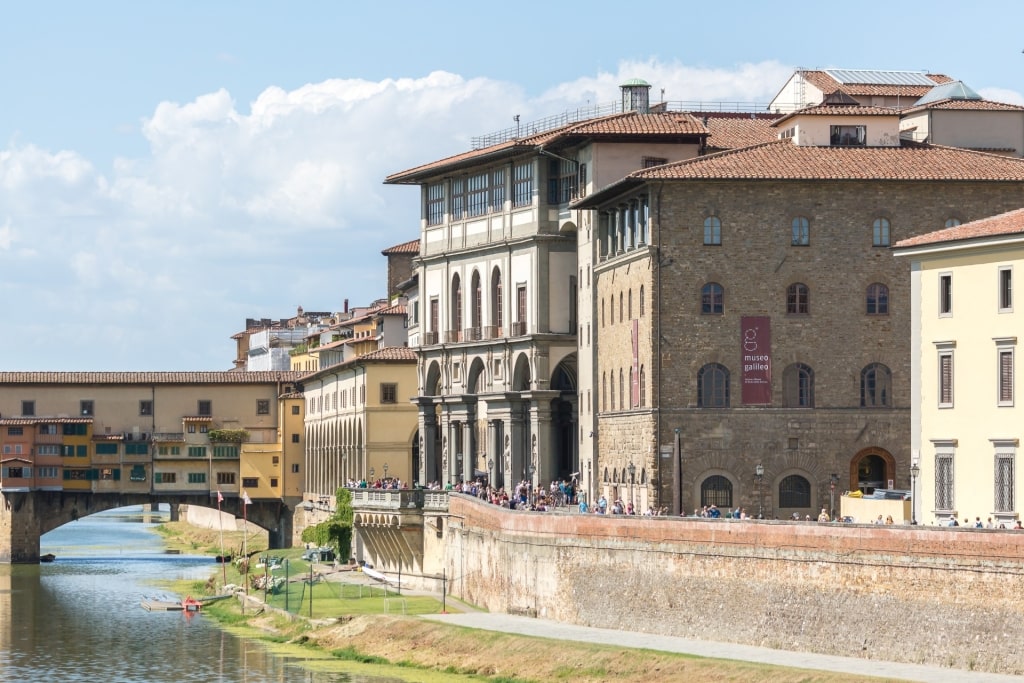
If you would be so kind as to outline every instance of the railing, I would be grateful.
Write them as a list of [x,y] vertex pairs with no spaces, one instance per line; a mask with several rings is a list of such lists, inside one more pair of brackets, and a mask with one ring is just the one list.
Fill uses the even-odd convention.
[[499,326],[487,326],[483,328],[483,333],[484,339],[496,339],[502,337],[502,328]]
[[527,322],[513,322],[511,325],[511,336],[523,336],[527,334]]
[[444,332],[444,339],[445,343],[456,343],[462,341],[461,336],[462,330],[449,330]]
[[184,432],[178,432],[176,433],[153,433],[152,440],[158,442],[174,442],[179,443],[184,441]]
[[426,332],[422,333],[423,345],[436,345],[438,342],[438,334],[435,330],[434,332]]
[[481,327],[471,327],[463,329],[463,341],[479,341],[481,338]]
[[417,489],[403,489],[399,490],[364,488],[354,488],[350,489],[353,507],[357,509],[391,510],[410,509],[416,509],[424,507],[423,503],[425,490]]

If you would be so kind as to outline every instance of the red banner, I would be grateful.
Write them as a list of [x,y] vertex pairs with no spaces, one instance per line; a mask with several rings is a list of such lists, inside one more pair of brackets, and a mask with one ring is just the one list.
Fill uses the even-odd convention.
[[741,324],[741,392],[743,405],[771,405],[771,342],[770,317],[741,317]]

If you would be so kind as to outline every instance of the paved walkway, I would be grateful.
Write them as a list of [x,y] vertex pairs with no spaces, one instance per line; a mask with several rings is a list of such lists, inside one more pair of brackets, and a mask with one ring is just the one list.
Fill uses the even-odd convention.
[[809,653],[778,650],[761,647],[581,626],[541,619],[495,613],[475,612],[453,613],[422,616],[424,618],[465,627],[553,639],[687,654],[711,658],[745,661],[815,670],[881,677],[892,680],[921,681],[928,683],[1022,683],[1024,677],[974,672],[929,666]]

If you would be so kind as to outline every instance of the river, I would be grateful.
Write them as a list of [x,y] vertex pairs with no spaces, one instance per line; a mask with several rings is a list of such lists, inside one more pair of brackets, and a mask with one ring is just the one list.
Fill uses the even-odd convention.
[[41,553],[55,553],[57,561],[37,565],[0,565],[0,681],[54,680],[63,683],[239,682],[316,683],[401,681],[393,676],[311,672],[295,661],[273,655],[261,643],[233,636],[202,615],[179,612],[148,612],[141,607],[141,601],[167,592],[157,584],[171,580],[205,578],[216,569],[211,557],[167,554],[154,527],[167,518],[167,513],[144,512],[138,506],[91,515],[46,534],[41,541]]

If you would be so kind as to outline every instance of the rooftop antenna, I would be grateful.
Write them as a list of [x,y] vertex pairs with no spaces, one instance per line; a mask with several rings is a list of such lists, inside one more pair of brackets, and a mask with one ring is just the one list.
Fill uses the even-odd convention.
[[664,102],[665,90],[665,88],[661,88],[660,91],[661,101]]
[[520,116],[521,115],[518,114],[514,115],[514,120],[516,124],[516,138],[520,138]]

